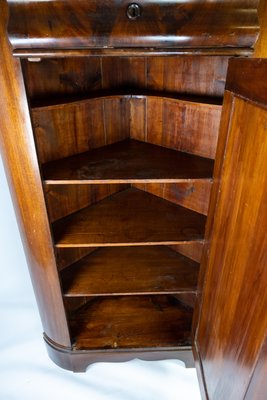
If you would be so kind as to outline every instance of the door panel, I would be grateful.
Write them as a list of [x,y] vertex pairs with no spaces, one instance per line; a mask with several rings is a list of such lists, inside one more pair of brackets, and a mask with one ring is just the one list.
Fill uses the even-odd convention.
[[198,356],[207,397],[213,400],[238,400],[244,399],[263,344],[267,328],[267,172],[267,60],[234,59],[230,61],[226,89],[227,102],[225,101],[214,178],[215,182],[210,209],[205,249],[201,269],[201,275],[204,279],[200,315],[195,338],[195,352]]

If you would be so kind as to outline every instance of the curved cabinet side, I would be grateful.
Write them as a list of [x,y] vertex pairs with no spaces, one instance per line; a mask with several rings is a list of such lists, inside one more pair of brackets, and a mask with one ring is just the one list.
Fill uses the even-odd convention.
[[0,66],[0,88],[1,92],[0,103],[0,134],[1,152],[6,170],[7,176],[25,251],[44,330],[47,335],[54,341],[65,347],[70,347],[70,341],[68,329],[58,276],[53,247],[47,215],[33,136],[29,112],[21,69],[20,61],[13,58],[5,31],[7,16],[6,2],[0,2],[0,45],[1,49]]

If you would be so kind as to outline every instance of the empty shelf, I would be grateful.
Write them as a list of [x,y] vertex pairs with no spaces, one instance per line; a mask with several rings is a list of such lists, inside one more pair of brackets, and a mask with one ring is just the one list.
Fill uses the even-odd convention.
[[140,246],[135,247],[112,247],[100,248],[61,272],[61,278],[64,296],[96,296],[131,294],[183,293],[196,291],[198,274],[199,268],[199,264],[167,247],[161,246]]
[[75,311],[69,319],[71,333],[76,349],[119,349],[148,348],[152,349],[169,348],[177,348],[180,346],[191,346],[191,341],[190,336],[192,317],[192,310],[183,306],[174,296],[168,295],[160,295],[158,296],[124,296],[102,297],[92,298],[86,305]]
[[86,184],[95,183],[115,183],[154,182],[173,182],[188,181],[196,179],[212,179],[214,161],[209,159],[169,149],[159,146],[134,140],[125,140],[80,154],[47,163],[43,165],[43,175],[46,184],[73,184],[82,183]]
[[131,188],[115,194],[95,204],[53,223],[53,229],[55,244],[58,247],[94,247],[128,245],[144,245],[163,244],[168,245],[190,241],[203,241],[206,217],[203,215],[172,203],[158,197],[137,189]]

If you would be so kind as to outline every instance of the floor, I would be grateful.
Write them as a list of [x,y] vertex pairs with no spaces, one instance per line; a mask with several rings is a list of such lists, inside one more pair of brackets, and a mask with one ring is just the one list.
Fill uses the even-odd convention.
[[42,339],[42,329],[37,310],[13,209],[0,157],[0,270],[2,286],[0,293],[0,318],[1,324],[0,339],[0,400],[47,400],[53,398],[60,400],[82,399],[102,400],[200,400],[200,396],[196,373],[195,369],[186,369],[181,361],[169,360],[154,362],[147,362],[136,359],[126,363],[100,363],[90,366],[84,374],[75,374],[61,369],[52,363],[48,357]]

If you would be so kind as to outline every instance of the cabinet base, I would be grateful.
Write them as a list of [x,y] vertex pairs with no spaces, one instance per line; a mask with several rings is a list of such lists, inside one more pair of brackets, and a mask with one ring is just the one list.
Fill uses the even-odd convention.
[[103,350],[74,350],[70,348],[63,347],[55,343],[44,334],[44,340],[47,348],[48,354],[52,361],[61,368],[75,372],[85,372],[89,365],[98,362],[119,362],[128,361],[137,358],[147,361],[152,361],[168,359],[178,359],[184,362],[187,368],[194,367],[194,361],[191,347],[185,347],[170,349],[147,349]]

